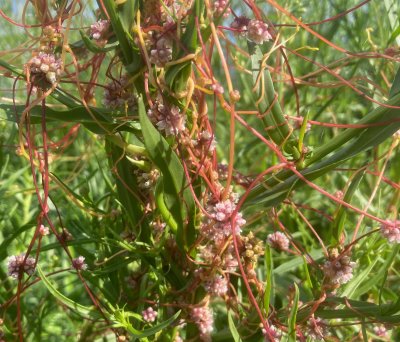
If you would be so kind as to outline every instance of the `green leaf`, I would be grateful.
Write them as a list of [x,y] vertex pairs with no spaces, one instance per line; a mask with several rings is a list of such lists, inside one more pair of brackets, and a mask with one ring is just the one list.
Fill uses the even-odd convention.
[[[391,98],[400,92],[400,65],[395,76],[392,86],[390,90],[389,97]],[[400,27],[399,28],[400,30]]]
[[[138,102],[139,108],[139,116],[143,134],[144,142],[150,158],[155,165],[159,168],[163,176],[164,201],[168,209],[178,226],[177,231],[177,242],[179,247],[187,251],[195,239],[195,229],[194,225],[195,213],[195,206],[193,198],[188,186],[183,167],[179,159],[167,142],[151,123],[147,115],[142,98],[140,97]],[[184,228],[184,223],[187,219],[188,223]]]
[[[340,205],[335,216],[335,218],[332,224],[332,236],[335,242],[339,242],[344,228],[345,220],[346,222],[348,208]],[[365,173],[365,168],[361,171],[356,173],[349,186],[344,196],[343,200],[349,204],[355,192],[358,188],[361,181]]]
[[273,262],[271,248],[267,245],[265,249],[264,260],[265,266],[266,278],[265,282],[266,282],[264,294],[264,306],[265,314],[268,318],[270,302],[272,297],[273,289]]
[[37,266],[37,270],[40,277],[43,283],[52,295],[63,304],[67,307],[83,316],[87,318],[93,318],[93,316],[99,317],[99,313],[96,311],[95,307],[87,307],[80,304],[68,298],[59,292],[53,285],[45,275],[42,270],[38,263]]
[[120,49],[121,47],[124,63],[124,64],[128,64],[132,63],[133,59],[133,47],[131,43],[132,38],[128,32],[124,28],[121,21],[116,9],[116,5],[114,0],[104,0],[98,4],[99,8],[103,8],[102,4],[103,4],[110,18],[111,24],[114,32],[120,44]]
[[[84,106],[77,106],[67,110],[57,110],[52,107],[46,106],[46,121],[50,122],[55,121],[78,123],[82,124],[91,131],[97,134],[109,134],[116,131],[128,131],[135,132],[138,131],[126,123],[122,124],[117,123],[110,114],[103,110],[91,107],[91,112],[90,114]],[[8,104],[0,104],[0,119],[4,119],[10,121],[18,123],[20,117],[25,108],[24,104],[15,106]],[[40,124],[42,119],[42,106],[34,106],[29,112],[31,124]]]
[[141,331],[134,328],[130,322],[129,318],[134,317],[135,319],[139,319],[138,315],[134,313],[130,312],[125,312],[122,310],[118,309],[113,312],[112,317],[113,322],[115,327],[122,327],[128,331],[135,338],[141,339],[155,334],[171,325],[179,316],[181,312],[180,310],[168,319],[161,323],[151,328],[147,329]]
[[230,310],[228,310],[228,320],[229,328],[232,334],[232,336],[235,342],[240,342],[242,341],[239,334],[234,322],[233,319],[232,315],[232,311]]
[[85,46],[86,46],[88,50],[94,53],[103,53],[114,50],[119,46],[119,41],[117,41],[110,43],[106,44],[104,47],[100,47],[96,42],[92,40],[81,30],[79,31]]
[[132,165],[124,154],[122,149],[109,143],[107,143],[106,147],[110,157],[111,168],[114,170],[116,181],[118,197],[128,218],[130,231],[134,231],[137,237],[140,233],[142,241],[148,241],[150,234],[147,221],[144,217],[141,200],[138,194],[139,194],[137,180]]
[[287,341],[290,342],[295,342],[296,340],[296,323],[298,307],[299,297],[299,291],[298,287],[296,283],[294,283],[295,292],[292,305],[291,311],[288,320],[288,337]]

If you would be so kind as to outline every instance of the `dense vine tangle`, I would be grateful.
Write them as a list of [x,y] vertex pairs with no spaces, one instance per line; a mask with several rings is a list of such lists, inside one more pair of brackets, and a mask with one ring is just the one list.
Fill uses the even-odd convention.
[[[69,236],[56,203],[51,200],[51,183],[65,191],[71,200],[88,214],[98,218],[113,217],[121,212],[100,213],[79,203],[50,171],[49,157],[62,154],[79,133],[80,123],[74,123],[59,141],[54,141],[47,127],[47,98],[51,96],[83,107],[105,139],[112,172],[116,179],[116,190],[127,192],[135,213],[123,212],[124,228],[119,246],[137,242],[149,249],[153,242],[162,264],[169,264],[174,277],[188,279],[181,288],[169,283],[170,302],[139,298],[151,305],[141,311],[143,323],[152,324],[157,320],[156,306],[182,309],[182,322],[195,326],[200,340],[209,341],[213,329],[212,301],[219,297],[239,318],[244,307],[252,318],[240,326],[248,336],[255,329],[268,341],[277,341],[282,333],[305,340],[310,331],[322,339],[328,324],[315,316],[330,294],[351,279],[358,264],[351,257],[356,244],[372,234],[379,232],[390,242],[400,242],[400,232],[397,208],[389,219],[371,213],[370,208],[383,182],[398,191],[399,185],[384,175],[399,143],[397,137],[381,155],[358,169],[331,169],[340,172],[353,171],[345,187],[349,188],[353,179],[364,172],[374,177],[372,192],[362,208],[352,204],[341,189],[332,194],[303,172],[334,151],[328,147],[319,152],[319,160],[304,143],[305,134],[317,126],[334,129],[387,127],[400,119],[344,124],[333,114],[333,122],[323,122],[303,115],[308,103],[301,103],[300,87],[348,89],[383,109],[400,109],[397,103],[389,102],[386,88],[365,76],[345,78],[340,71],[355,60],[365,59],[400,62],[397,50],[362,52],[350,51],[325,37],[314,27],[339,20],[367,5],[368,0],[321,21],[305,23],[275,1],[269,0],[261,6],[252,0],[244,0],[240,7],[227,0],[142,2],[128,22],[129,27],[114,18],[116,3],[100,0],[95,22],[86,27],[75,27],[76,21],[87,9],[83,1],[61,1],[53,8],[44,0],[27,1],[23,9],[21,23],[9,17],[0,9],[0,15],[13,25],[24,28],[33,50],[21,74],[14,76],[13,103],[19,126],[19,153],[29,161],[35,191],[40,208],[34,233],[25,253],[9,258],[9,274],[18,280],[17,292],[3,305],[4,309],[16,301],[18,340],[23,341],[21,298],[24,292],[39,280],[32,277],[39,261],[42,238],[50,233],[54,234],[69,260],[72,267],[49,273],[50,275],[74,269],[92,302],[102,317],[102,329],[107,330],[117,317],[90,288],[82,272],[89,268],[83,256],[74,257],[68,246]],[[359,216],[349,242],[343,231],[334,243],[327,242],[306,213],[310,212],[331,223],[335,221],[336,214],[295,201],[291,195],[296,183],[289,185],[282,203],[270,210],[268,222],[273,228],[266,241],[272,249],[303,258],[314,274],[320,273],[320,288],[313,300],[304,304],[305,317],[293,328],[281,321],[272,305],[260,306],[266,287],[256,272],[260,256],[264,254],[264,243],[253,231],[244,233],[246,228],[262,221],[268,210],[264,209],[245,217],[244,209],[254,193],[271,191],[284,185],[294,175],[306,186],[341,208]],[[248,133],[265,149],[266,169],[258,174],[246,174],[234,168],[240,151],[237,140],[242,131]],[[296,37],[305,31],[339,54],[338,59],[325,65],[301,52],[313,47],[290,47]],[[158,132],[162,146],[180,162],[183,184],[173,184],[177,175],[169,175],[164,166],[171,161],[158,160],[149,148],[145,130]],[[316,260],[296,237],[283,217],[284,210],[292,210],[322,250],[323,263]],[[222,164],[216,134],[221,116],[225,118],[227,140],[227,164]],[[256,94],[250,102],[236,85],[241,76],[254,78],[250,91]],[[26,84],[27,96],[23,113],[17,111],[16,86]],[[122,127],[133,122],[141,124],[140,129],[131,127],[138,142],[130,145]],[[304,75],[296,75],[294,65],[298,60],[317,67]],[[242,305],[234,284],[240,278],[247,292],[248,303]],[[94,264],[100,267],[128,252],[128,248],[119,250]],[[283,23],[274,23],[265,17],[265,5],[277,11]],[[359,235],[361,225],[366,217],[381,227]],[[275,91],[282,83],[294,96],[293,116],[288,114],[292,107],[282,91]],[[40,130],[32,123],[31,112],[41,106]],[[82,29],[82,45],[72,43],[70,36],[75,29]],[[99,120],[99,107],[108,108],[107,116],[116,114],[110,122]],[[32,10],[40,24],[26,25],[26,13]],[[295,307],[296,290],[291,288],[288,294],[289,307]],[[253,59],[256,50],[259,58],[250,69],[241,59]],[[49,207],[56,207],[58,223],[53,222]],[[125,333],[110,327],[120,341],[124,341]],[[321,75],[331,76],[330,81],[314,81]],[[103,92],[103,104],[95,102],[99,91]],[[187,237],[191,224],[196,231],[193,238]],[[119,44],[116,53],[110,58],[106,58],[116,46],[115,41]],[[42,30],[38,38],[33,33],[34,28]],[[343,137],[342,145],[355,136]],[[373,86],[378,90],[370,95],[369,86]],[[15,57],[26,52],[15,49]],[[145,118],[140,114],[144,101]],[[132,308],[140,308],[141,303],[133,303]],[[119,198],[122,208],[128,204]],[[184,217],[177,217],[176,212],[185,213]],[[346,300],[345,305],[352,309],[352,304]],[[174,190],[175,200],[168,198]],[[153,124],[147,129],[147,119]],[[249,47],[244,51],[243,40]],[[200,2],[204,9],[199,14]],[[77,89],[67,88],[72,83]]]

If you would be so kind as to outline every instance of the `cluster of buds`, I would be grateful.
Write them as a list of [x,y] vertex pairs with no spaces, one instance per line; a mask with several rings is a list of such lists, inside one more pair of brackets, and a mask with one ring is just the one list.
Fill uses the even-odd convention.
[[158,100],[156,100],[153,105],[148,111],[148,115],[152,122],[156,124],[157,128],[161,131],[164,131],[167,136],[171,135],[176,136],[180,133],[184,131],[186,127],[185,125],[186,119],[182,114],[177,106],[172,106],[170,109]]
[[140,188],[144,190],[151,189],[156,183],[158,179],[160,174],[159,170],[154,168],[149,171],[150,172],[145,172],[139,169],[134,171],[137,176],[137,180],[139,187]]
[[149,307],[143,311],[142,312],[142,317],[145,322],[154,322],[156,319],[158,314],[157,311],[153,311],[155,310],[151,307]]
[[224,18],[228,17],[230,15],[231,11],[229,7],[228,8],[229,1],[227,0],[215,0],[213,3],[213,13],[215,17],[220,17],[222,14]]
[[155,39],[155,41],[152,45],[150,49],[150,62],[154,64],[158,67],[163,67],[167,63],[172,60],[172,45],[171,40],[164,36]]
[[155,234],[162,234],[164,232],[166,225],[166,223],[158,220],[156,221],[152,221],[150,222],[150,226],[152,227]]
[[277,250],[285,251],[286,250],[289,248],[289,240],[286,236],[286,235],[281,232],[274,232],[276,233],[269,234],[267,238],[268,244],[273,248]]
[[[266,329],[262,327],[262,329],[261,329],[266,341],[273,342],[277,342],[281,341],[282,333],[276,326],[272,325],[270,325],[269,328],[268,335]],[[271,337],[274,339],[271,341],[270,337]],[[262,326],[262,324],[260,325]]]
[[329,280],[332,284],[337,285],[344,284],[348,282],[353,276],[353,270],[357,263],[351,261],[350,257],[346,255],[339,255],[338,249],[332,249],[329,259],[324,263],[323,267],[323,271],[325,275]]
[[39,233],[41,236],[45,236],[49,234],[50,232],[48,227],[46,227],[42,224],[43,225],[40,225],[39,229]]
[[18,255],[9,257],[8,262],[8,275],[14,278],[18,278],[21,273],[25,273],[29,275],[33,274],[35,270],[35,266],[36,262],[34,258],[30,257],[26,257],[25,253],[23,253]]
[[53,51],[56,46],[60,45],[62,36],[60,31],[59,29],[49,25],[43,28],[40,43],[40,50],[43,52],[49,53]]
[[386,221],[386,223],[382,224],[380,230],[381,234],[387,239],[389,243],[400,243],[400,220],[395,220],[391,221]]
[[50,53],[39,52],[39,54],[31,59],[29,63],[30,68],[30,72],[32,73],[35,78],[39,76],[39,82],[43,75],[46,81],[52,85],[56,83],[61,73],[62,68],[62,64],[61,59],[57,59],[54,54]]
[[191,313],[191,317],[197,326],[199,330],[200,334],[200,339],[203,341],[211,341],[210,336],[210,335],[213,330],[213,324],[214,322],[212,313],[209,307],[207,306],[203,306],[201,307],[196,307],[192,309]]
[[228,281],[224,276],[220,275],[216,275],[210,280],[205,283],[205,289],[211,294],[217,296],[221,296],[225,295],[228,291]]
[[91,37],[95,40],[99,40],[104,37],[109,27],[110,23],[108,20],[100,20],[90,26],[90,33]]
[[236,19],[231,23],[230,27],[236,31],[239,35],[247,38],[248,40],[257,44],[262,44],[267,41],[272,40],[272,37],[268,29],[268,25],[262,21],[254,19],[250,19],[244,16],[234,18]]
[[197,148],[203,151],[208,152],[213,152],[215,149],[217,144],[214,135],[212,134],[207,130],[204,130],[199,133],[198,139],[194,140],[193,138],[192,143],[196,148]]
[[238,261],[234,254],[234,247],[232,243],[229,244],[225,250],[221,254],[221,249],[224,242],[222,241],[219,245],[217,241],[213,241],[201,249],[200,254],[201,257],[205,263],[212,265],[220,268],[226,272],[236,272],[238,265]]
[[241,213],[238,211],[234,217],[233,222],[231,218],[236,208],[235,200],[231,199],[226,199],[228,200],[220,201],[213,205],[208,205],[209,218],[202,224],[201,228],[202,234],[208,238],[209,240],[220,241],[227,237],[232,235],[232,232],[239,235],[241,231],[241,227],[247,222],[243,218]]
[[242,237],[242,239],[244,250],[242,254],[247,263],[255,264],[257,262],[258,258],[264,254],[264,247],[263,242],[259,239],[250,231],[247,236]]
[[104,94],[104,99],[103,104],[108,108],[116,109],[119,108],[123,108],[127,105],[128,110],[132,110],[136,108],[137,102],[137,96],[133,92],[132,87],[128,86],[130,85],[127,76],[123,76],[118,80],[114,80],[107,85]]
[[85,262],[85,257],[81,256],[77,257],[79,258],[72,259],[72,266],[77,270],[86,270],[88,266],[87,265]]

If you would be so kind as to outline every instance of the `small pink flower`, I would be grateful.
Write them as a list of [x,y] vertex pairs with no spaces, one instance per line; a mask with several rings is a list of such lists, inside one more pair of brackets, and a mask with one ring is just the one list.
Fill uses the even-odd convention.
[[227,7],[229,3],[229,1],[227,0],[214,0],[213,7],[214,16],[217,17],[223,15],[223,17],[228,17],[231,11],[229,7]]
[[162,67],[168,62],[172,60],[172,44],[170,40],[163,36],[163,37],[159,38],[154,45],[150,51],[150,62],[158,66],[158,67]]
[[72,266],[77,270],[86,270],[88,266],[87,265],[85,262],[85,257],[81,256],[79,256],[79,257],[72,260]]
[[110,24],[108,20],[100,20],[90,26],[91,30],[91,36],[92,36],[94,40],[100,40],[105,34],[109,27],[109,23]]
[[325,275],[330,281],[331,283],[336,284],[344,284],[351,280],[353,276],[352,272],[357,263],[351,261],[350,257],[346,256],[339,257],[326,261],[323,266],[323,270]]
[[17,279],[20,273],[21,272],[28,273],[26,274],[31,275],[34,273],[35,269],[35,259],[31,257],[27,257],[25,261],[25,253],[24,253],[14,256],[10,256],[8,259],[8,274],[12,277]]
[[223,276],[221,275],[217,275],[211,280],[207,282],[206,281],[205,287],[208,292],[212,294],[217,296],[221,296],[225,295],[228,291],[228,283],[227,279]]
[[380,325],[378,326],[374,326],[373,328],[374,334],[380,337],[384,338],[388,338],[388,332],[385,326],[384,325]]
[[389,220],[385,222],[387,223],[382,224],[380,230],[381,234],[387,239],[389,243],[400,243],[400,220],[396,220],[390,221]]
[[158,314],[156,310],[155,312],[152,307],[148,307],[146,310],[142,311],[142,316],[144,321],[149,322],[153,322],[155,321]]
[[156,100],[152,108],[148,110],[148,116],[157,127],[161,131],[165,131],[166,136],[173,135],[177,136],[177,135],[185,130],[186,126],[185,127],[186,118],[181,112],[180,114],[180,109],[176,106],[172,106],[169,110],[160,100]]
[[40,224],[39,231],[39,232],[41,236],[45,236],[49,234],[49,228],[44,226],[43,223],[41,226]]
[[272,37],[268,30],[268,25],[265,23],[259,20],[250,20],[250,21],[247,26],[247,38],[251,41],[257,44],[261,44],[267,41],[272,40]]
[[267,238],[267,240],[270,246],[275,249],[280,250],[287,250],[289,247],[289,240],[286,236],[286,235],[281,232],[274,232],[276,233],[269,234]]
[[46,78],[49,83],[54,84],[60,76],[62,67],[62,63],[61,59],[57,59],[55,55],[51,53],[40,52],[37,56],[33,57],[30,61],[30,72],[34,74],[43,74]]
[[[274,342],[278,342],[281,341],[282,334],[280,330],[275,326],[270,324],[268,334],[265,328],[262,328],[262,332],[265,337],[265,341]],[[273,337],[273,341],[270,340],[269,336]]]
[[200,334],[200,339],[203,341],[209,341],[210,339],[210,335],[213,330],[213,324],[214,322],[212,313],[209,307],[208,306],[204,306],[202,307],[196,307],[192,309],[191,316],[193,320],[196,324],[198,327]]
[[234,32],[239,35],[244,37],[247,33],[248,25],[250,21],[250,19],[244,16],[239,16],[241,17],[236,17],[234,21],[231,23],[230,27],[235,30]]

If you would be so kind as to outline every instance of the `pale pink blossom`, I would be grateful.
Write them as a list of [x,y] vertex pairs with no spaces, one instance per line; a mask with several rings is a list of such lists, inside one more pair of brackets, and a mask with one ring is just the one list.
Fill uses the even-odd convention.
[[191,312],[191,316],[198,328],[200,333],[200,339],[203,341],[210,341],[210,335],[213,330],[213,324],[214,322],[212,313],[209,307],[208,306],[204,306],[202,307],[197,307],[193,308]]
[[94,40],[100,40],[105,34],[109,27],[109,23],[110,24],[108,20],[100,20],[90,26],[91,31],[90,32]]
[[221,296],[225,295],[228,291],[228,283],[227,279],[223,276],[221,275],[217,275],[211,280],[205,283],[205,289],[210,293],[217,296]]
[[30,257],[26,257],[25,253],[22,253],[22,254],[10,256],[8,259],[8,273],[11,277],[15,278],[19,278],[18,277],[21,272],[26,273],[29,275],[33,274],[35,270],[35,265],[36,263],[34,258]]
[[276,233],[269,234],[267,238],[268,244],[273,248],[279,250],[287,250],[289,247],[289,240],[286,236],[286,235],[281,232],[274,232]]
[[77,258],[72,259],[72,266],[77,270],[86,270],[88,266],[87,265],[85,262],[85,257],[81,256],[80,256]]
[[227,0],[214,0],[213,4],[213,8],[214,16],[217,17],[223,15],[223,17],[228,17],[231,12],[230,8],[228,7],[229,1]]
[[144,321],[149,322],[154,322],[156,319],[158,314],[157,311],[153,311],[155,310],[151,307],[149,307],[143,311],[142,312],[142,316]]
[[42,224],[41,226],[40,224],[39,231],[39,232],[41,236],[45,236],[49,234],[49,232],[50,232],[48,227],[46,227]]
[[344,284],[351,280],[353,276],[353,270],[357,263],[351,261],[350,257],[346,256],[339,257],[326,261],[323,266],[323,270],[325,275],[330,281],[331,283],[336,284]]
[[257,44],[261,44],[267,41],[272,40],[272,37],[268,30],[268,25],[265,23],[259,20],[250,20],[250,21],[247,26],[247,38],[251,41]]
[[387,223],[382,224],[380,230],[381,234],[387,239],[389,243],[400,243],[400,220],[396,220],[390,221],[389,220],[385,222]]

